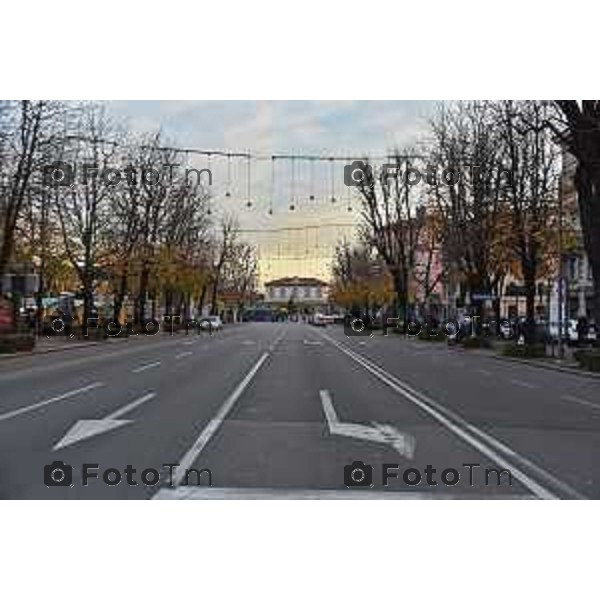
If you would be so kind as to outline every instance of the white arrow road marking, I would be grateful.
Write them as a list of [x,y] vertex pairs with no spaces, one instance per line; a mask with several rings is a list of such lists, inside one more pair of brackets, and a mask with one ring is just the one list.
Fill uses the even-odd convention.
[[76,422],[53,448],[54,451],[67,447],[77,442],[132,422],[131,420],[119,418],[123,415],[156,396],[153,392],[145,395],[118,409],[102,419],[86,420],[80,420]]
[[357,438],[390,445],[400,454],[409,459],[413,459],[416,443],[415,438],[411,435],[400,432],[393,426],[386,424],[381,424],[373,422],[371,426],[354,423],[344,423],[340,422],[333,406],[331,396],[328,390],[320,390],[320,396],[324,412],[326,416],[331,434]]
[[96,382],[91,384],[62,394],[31,405],[26,406],[12,411],[0,414],[0,421],[7,420],[11,418],[27,412],[32,411],[43,406],[65,399],[69,398],[77,394],[83,393],[101,386],[105,384],[101,382]]
[[[453,433],[499,466],[507,469],[514,475],[532,492],[539,498],[548,499],[559,499],[557,495],[546,488],[524,472],[514,461],[517,460],[523,465],[565,492],[571,497],[580,498],[584,497],[567,484],[559,480],[551,474],[491,436],[466,421],[461,417],[436,402],[431,398],[413,388],[365,357],[351,350],[325,334],[321,334],[324,338],[341,351],[399,394],[420,408],[435,420],[447,428]],[[503,452],[504,456],[497,451]]]

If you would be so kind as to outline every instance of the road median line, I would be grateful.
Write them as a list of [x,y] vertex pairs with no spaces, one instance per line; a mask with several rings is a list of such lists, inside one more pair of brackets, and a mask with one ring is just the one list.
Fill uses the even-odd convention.
[[185,476],[186,470],[190,468],[205,447],[219,428],[237,401],[270,355],[267,351],[261,355],[261,356],[232,392],[226,399],[217,412],[202,431],[192,446],[178,462],[179,466],[173,479],[173,485],[178,487]]

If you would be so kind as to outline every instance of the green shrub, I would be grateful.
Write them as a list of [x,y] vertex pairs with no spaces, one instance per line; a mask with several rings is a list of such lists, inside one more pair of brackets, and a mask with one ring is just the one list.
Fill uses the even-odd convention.
[[492,344],[491,340],[485,337],[477,336],[475,337],[469,336],[463,338],[460,342],[461,346],[466,349],[488,349],[492,348]]
[[22,351],[32,351],[35,345],[35,337],[29,333],[22,334],[18,333],[16,334],[7,334],[0,336],[0,353],[14,353]]
[[502,355],[510,357],[523,358],[546,358],[546,349],[545,344],[536,343],[538,344],[521,345],[515,344],[507,344],[502,351]]
[[579,349],[574,352],[574,356],[575,360],[579,363],[580,367],[587,370],[595,372],[600,372],[600,352],[596,350]]
[[443,332],[439,331],[438,330],[437,335],[432,335],[426,330],[422,330],[417,337],[417,339],[422,341],[437,342],[446,342],[448,338]]

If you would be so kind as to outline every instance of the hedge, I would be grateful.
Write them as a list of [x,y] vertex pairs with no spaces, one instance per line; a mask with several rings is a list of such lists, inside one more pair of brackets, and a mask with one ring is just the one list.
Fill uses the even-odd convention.
[[520,345],[516,344],[508,344],[503,348],[502,353],[504,356],[521,358],[546,358],[546,349],[545,344],[536,343],[538,344],[524,344]]
[[596,350],[579,349],[574,352],[574,356],[575,360],[579,363],[580,367],[587,370],[595,372],[600,372],[600,351]]

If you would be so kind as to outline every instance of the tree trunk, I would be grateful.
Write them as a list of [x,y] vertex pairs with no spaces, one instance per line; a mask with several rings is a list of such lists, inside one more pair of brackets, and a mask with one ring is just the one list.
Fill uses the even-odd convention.
[[217,297],[219,282],[219,275],[217,274],[215,278],[212,292],[211,305],[211,314],[215,315],[217,314],[216,309]]
[[580,215],[586,251],[591,268],[594,285],[594,292],[593,315],[596,326],[600,326],[600,166],[596,166],[596,170],[592,173],[580,164],[577,171],[576,182]]
[[535,301],[536,293],[535,268],[529,268],[524,271],[525,300],[526,298],[526,321],[524,333],[526,345],[535,342]]
[[128,275],[126,269],[122,274],[120,279],[118,291],[114,296],[113,317],[113,321],[118,322],[123,305],[124,300],[127,289],[127,281]]
[[149,279],[149,269],[148,265],[143,265],[140,278],[140,287],[136,305],[136,318],[135,316],[136,325],[143,325],[146,317],[146,311],[147,295]]
[[208,284],[203,284],[200,296],[198,303],[198,316],[201,317],[202,315],[203,310],[207,292],[208,290]]

